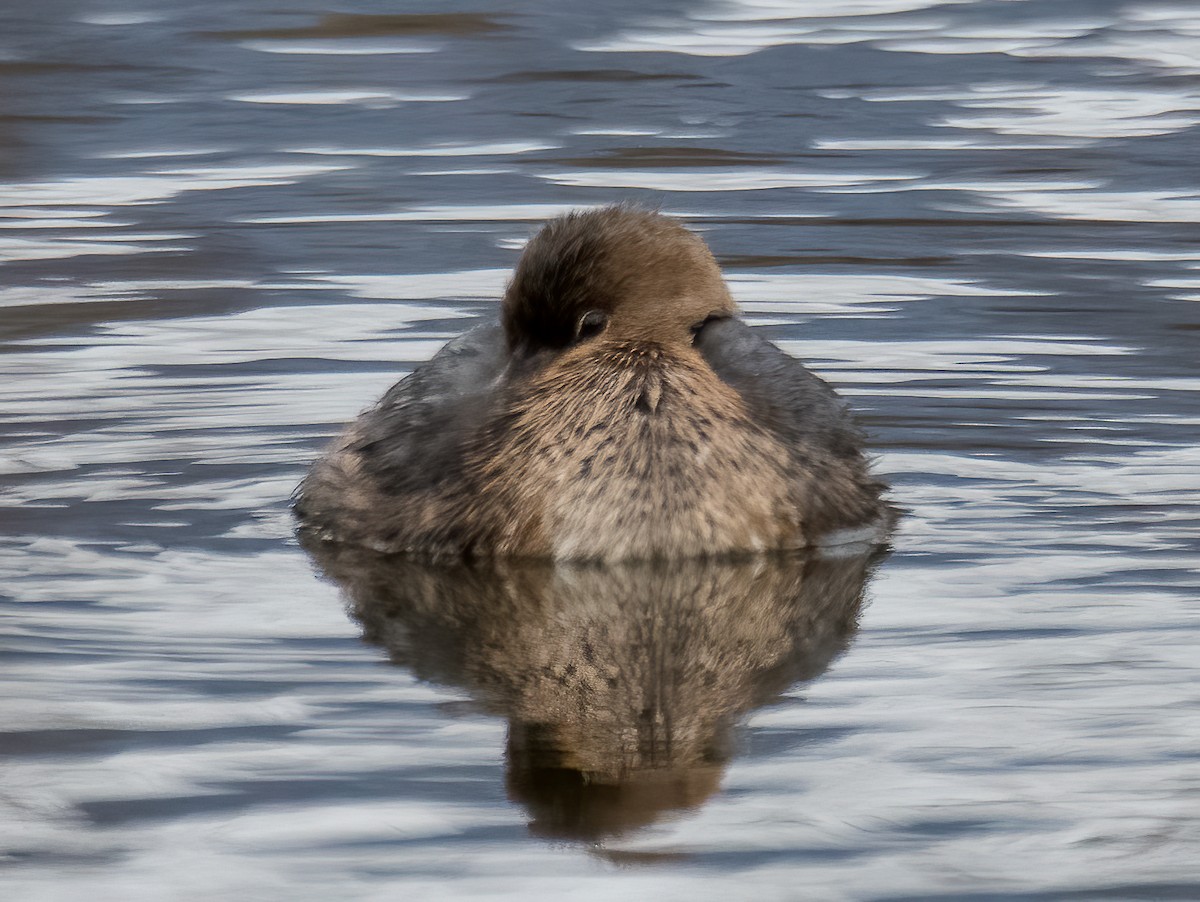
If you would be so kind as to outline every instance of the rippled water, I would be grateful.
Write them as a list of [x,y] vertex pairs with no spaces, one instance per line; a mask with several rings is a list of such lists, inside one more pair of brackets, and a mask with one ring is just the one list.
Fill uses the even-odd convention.
[[[0,613],[4,617],[0,751],[0,889],[17,900],[495,898],[1200,899],[1200,450],[1200,226],[1200,9],[1193,2],[854,0],[508,4],[502,11],[395,4],[88,2],[4,3],[0,15]],[[398,577],[370,562],[323,562],[345,582],[352,613],[292,539],[286,496],[336,427],[459,330],[493,314],[507,270],[538,221],[566,208],[630,198],[659,204],[706,234],[750,320],[838,385],[860,411],[906,518],[885,561],[798,562],[751,571]],[[595,637],[608,673],[585,719],[569,700],[580,635]],[[571,767],[601,774],[617,760],[630,778],[621,790],[570,781]],[[662,718],[673,718],[675,746],[655,744]]]

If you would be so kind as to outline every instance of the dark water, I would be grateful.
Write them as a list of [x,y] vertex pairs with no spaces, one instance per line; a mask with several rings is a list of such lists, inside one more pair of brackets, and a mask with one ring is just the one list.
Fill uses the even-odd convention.
[[[846,0],[436,6],[8,0],[0,6],[0,730],[0,889],[9,900],[508,898],[1161,899],[1200,899],[1200,402],[1200,8],[1194,2]],[[660,204],[706,234],[750,320],[837,384],[861,412],[898,502],[910,509],[888,559],[782,563],[722,571],[390,576],[368,560],[328,564],[348,579],[353,617],[293,540],[285,500],[307,464],[337,427],[451,335],[493,312],[506,272],[537,222],[563,208],[630,198]]]

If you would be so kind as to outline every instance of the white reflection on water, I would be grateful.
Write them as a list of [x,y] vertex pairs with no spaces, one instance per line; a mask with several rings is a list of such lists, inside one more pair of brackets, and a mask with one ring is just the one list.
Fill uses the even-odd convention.
[[794,19],[838,19],[887,15],[925,10],[937,6],[951,6],[957,2],[969,4],[970,0],[950,0],[949,4],[941,0],[860,0],[811,0],[800,6],[790,0],[730,0],[695,12],[695,18],[704,21],[744,21]]
[[748,191],[783,188],[870,185],[917,179],[920,175],[908,173],[879,173],[797,172],[766,168],[741,167],[735,170],[698,169],[694,170],[678,169],[673,170],[599,169],[544,174],[540,177],[558,184],[583,187],[637,188],[668,191]]
[[[981,25],[959,23],[948,17],[955,5],[970,5],[969,0],[939,2],[872,0],[853,4],[754,2],[727,0],[708,9],[690,12],[687,22],[668,27],[654,25],[625,30],[614,37],[579,43],[580,50],[607,52],[670,52],[702,56],[739,56],[786,44],[834,45],[867,42],[888,51],[937,54],[1036,53],[1052,47],[1055,56],[1063,43],[1091,35],[1115,24],[1113,18],[1022,19],[1018,16]],[[936,7],[943,15],[931,16],[926,12]]]
[[703,56],[742,56],[770,47],[788,44],[843,44],[890,37],[925,30],[936,32],[945,27],[944,21],[926,18],[916,21],[905,20],[903,14],[968,2],[964,0],[864,0],[853,3],[811,3],[747,2],[743,0],[728,0],[689,14],[686,22],[672,23],[673,27],[651,26],[623,30],[615,36],[581,42],[576,45],[579,50],[597,52],[667,52]]
[[168,18],[167,14],[163,13],[143,11],[116,11],[112,12],[88,14],[80,17],[79,21],[85,24],[116,27],[121,27],[158,22]]
[[1200,122],[1200,93],[1190,90],[1151,90],[1120,87],[1073,89],[1059,86],[980,83],[959,91],[919,92],[875,91],[862,94],[866,100],[890,102],[948,100],[966,109],[996,110],[991,115],[952,115],[933,120],[931,125],[1011,135],[1098,139],[1166,134],[1188,128]]
[[[1057,249],[1053,251],[1029,249],[1020,252],[1022,256],[1064,259],[1131,261],[1185,261],[1200,260],[1200,249],[1189,252],[1166,251],[1112,248],[1096,250],[1086,249]],[[1165,283],[1155,282],[1150,284],[1158,285]]]
[[1008,90],[1000,97],[989,97],[977,90],[977,96],[960,98],[959,107],[1001,110],[997,115],[969,115],[949,116],[933,124],[996,132],[1000,134],[1040,134],[1070,138],[1128,138],[1179,131],[1200,122],[1200,95],[1193,92],[1082,89],[1076,90],[1052,89],[1041,86],[1023,92]]
[[[963,0],[928,2],[921,0],[869,0],[859,3],[793,3],[726,0],[707,9],[691,12],[686,20],[626,29],[613,36],[578,43],[578,50],[601,52],[665,52],[705,56],[739,56],[786,44],[845,44],[867,42],[883,50],[937,55],[1006,54],[1018,57],[1053,58],[1115,58],[1184,75],[1200,73],[1200,11],[1193,5],[1129,4],[1104,17],[1022,17],[1020,12],[982,24],[956,20],[954,5],[971,6]],[[943,15],[932,17],[926,11],[936,7]]]
[[[120,256],[189,251],[200,234],[174,231],[129,232],[130,220],[113,216],[118,211],[128,216],[137,207],[157,204],[191,191],[226,191],[235,189],[288,186],[312,177],[354,168],[352,163],[288,163],[196,166],[169,168],[156,165],[135,175],[83,176],[52,181],[0,183],[0,229],[43,232],[35,238],[0,234],[0,263],[62,259],[96,256]],[[136,161],[210,155],[211,150],[177,150],[119,154],[110,158]]]
[[373,148],[301,147],[287,150],[288,153],[337,156],[402,157],[506,156],[555,149],[561,145],[544,142],[524,141],[496,142],[472,144],[444,144],[419,147],[377,147]]
[[311,176],[351,168],[351,163],[290,163],[146,170],[137,175],[105,176],[87,176],[49,181],[0,184],[0,217],[8,216],[10,210],[26,207],[41,208],[62,205],[74,208],[89,207],[104,211],[125,206],[151,203],[165,200],[185,191],[288,185]]
[[241,46],[251,50],[273,54],[305,55],[363,56],[434,53],[442,49],[441,45],[425,42],[400,42],[393,40],[354,39],[326,39],[317,41],[259,40],[242,42]]
[[[1178,276],[1170,278],[1146,280],[1146,286],[1174,289],[1200,289],[1200,275],[1192,277],[1184,276]],[[1193,293],[1188,290],[1183,293],[1172,292],[1170,296],[1179,300],[1200,301],[1200,293]],[[1193,270],[1200,270],[1200,263],[1188,267]],[[1200,259],[1200,251],[1198,253],[1191,255],[1190,259]]]
[[1074,18],[1066,20],[1039,19],[1030,21],[991,22],[985,25],[972,25],[944,24],[935,31],[927,29],[911,38],[882,40],[876,45],[883,49],[902,52],[945,54],[1005,53],[1016,54],[1054,44],[1063,39],[1075,39],[1089,35],[1112,25],[1114,20]]
[[882,315],[896,310],[896,303],[939,297],[1000,296],[1021,296],[1029,293],[1014,289],[998,289],[965,281],[901,275],[843,275],[827,273],[762,273],[732,272],[727,275],[727,281],[742,310],[750,314],[788,314],[792,316],[820,314],[839,314],[857,317]]
[[202,147],[198,148],[165,147],[161,148],[144,148],[102,152],[94,155],[98,159],[112,159],[127,160],[161,158],[180,157],[209,156],[220,154],[230,153],[232,149],[228,147]]
[[1021,209],[1061,219],[1076,220],[1126,222],[1165,222],[1194,223],[1200,220],[1200,198],[1195,191],[1168,191],[1164,190],[1130,191],[1067,190],[1060,191],[1027,190],[1018,192],[1006,191],[1002,193],[981,192],[987,204],[996,207]]
[[469,94],[429,93],[345,89],[347,90],[308,90],[243,92],[229,95],[228,99],[239,102],[261,104],[310,105],[342,105],[346,104],[385,105],[413,102],[440,103],[466,100]]
[[[510,273],[508,269],[484,269],[457,272],[374,275],[324,275],[277,283],[264,284],[260,287],[292,291],[337,289],[353,297],[406,301],[451,298],[499,299]],[[430,317],[430,309],[406,303],[392,314],[416,320]],[[460,315],[449,310],[445,316]],[[336,316],[336,310],[341,308],[331,308],[330,313]]]
[[243,222],[261,224],[297,224],[327,222],[387,221],[408,222],[520,222],[535,223],[567,212],[573,209],[587,208],[589,204],[499,204],[434,206],[365,213],[320,214],[301,216],[246,217]]
[[[88,255],[121,255],[188,250],[186,245],[161,245],[156,242],[169,241],[197,237],[189,234],[164,234],[145,236],[130,235],[121,237],[153,243],[143,244],[97,240],[90,240],[83,236],[73,239],[47,238],[36,240],[0,237],[0,263],[7,262],[64,258]],[[96,224],[88,223],[84,227]]]
[[1023,150],[1037,149],[1049,146],[1071,146],[1058,143],[1035,142],[1023,143],[1004,141],[989,141],[978,137],[966,138],[906,138],[898,136],[891,138],[820,138],[813,141],[813,147],[817,149],[854,151],[861,150],[955,150],[974,149],[1000,151]]
[[1044,46],[1018,50],[1016,55],[1047,58],[1080,57],[1115,58],[1181,75],[1200,75],[1200,8],[1190,3],[1169,4],[1131,3],[1122,8],[1120,22],[1083,42],[1057,42]]

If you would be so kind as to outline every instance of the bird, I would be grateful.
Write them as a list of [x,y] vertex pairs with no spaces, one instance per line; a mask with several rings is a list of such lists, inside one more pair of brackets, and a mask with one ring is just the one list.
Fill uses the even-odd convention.
[[468,330],[406,376],[349,425],[311,469],[294,494],[294,514],[307,537],[434,559],[521,558],[596,562],[748,555],[846,543],[885,541],[898,515],[883,481],[872,474],[863,432],[833,388],[742,320],[717,262],[704,240],[673,218],[653,210],[624,204],[571,211],[546,223],[526,245],[503,296],[497,320]]

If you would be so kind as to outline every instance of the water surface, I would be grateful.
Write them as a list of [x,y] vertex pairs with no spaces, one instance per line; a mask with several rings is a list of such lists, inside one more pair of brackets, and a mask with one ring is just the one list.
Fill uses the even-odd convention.
[[[498,8],[390,4],[88,3],[55,0],[0,9],[0,521],[1,709],[0,884],[12,899],[542,898],[1151,899],[1200,899],[1200,576],[1199,335],[1200,325],[1200,13],[1192,3],[1049,0],[657,3],[520,3]],[[889,555],[851,584],[749,572],[518,580],[509,620],[486,618],[481,589],[429,584],[423,603],[379,597],[322,578],[292,536],[286,497],[329,435],[449,337],[494,313],[507,271],[538,222],[564,209],[628,199],[657,204],[704,233],[750,321],[838,386],[861,414],[897,502],[909,509]],[[630,654],[627,686],[673,686],[648,719],[621,693],[605,702],[612,728],[573,727],[536,674],[565,664],[547,621],[574,635],[610,624],[608,662]],[[626,773],[686,761],[686,774],[615,797],[559,780],[564,734],[589,768],[626,756]],[[644,736],[669,709],[685,737],[668,752]],[[753,636],[713,667],[702,654],[735,635],[737,623]],[[672,664],[649,683],[634,649]]]

